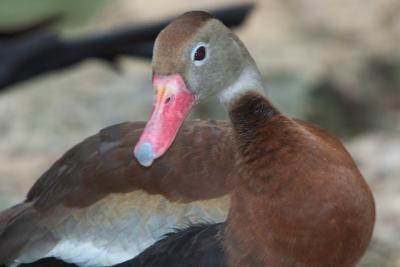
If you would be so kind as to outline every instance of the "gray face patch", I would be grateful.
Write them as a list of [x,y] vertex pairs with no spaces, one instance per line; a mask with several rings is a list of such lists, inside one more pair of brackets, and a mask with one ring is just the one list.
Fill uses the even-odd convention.
[[[254,62],[245,47],[232,31],[216,19],[210,18],[206,20],[197,20],[193,17],[189,24],[185,19],[179,18],[161,32],[156,41],[153,56],[153,73],[157,75],[166,75],[177,74],[181,75],[186,84],[187,89],[197,96],[201,100],[211,95],[216,94],[232,85],[242,73],[243,69],[250,65],[254,65]],[[200,56],[195,60],[196,51],[201,47],[205,47],[204,59]]]
[[187,45],[191,55],[193,50],[195,50],[199,45],[206,44],[206,59],[199,64],[191,58],[187,57],[188,64],[187,65],[185,75],[188,85],[188,89],[199,96],[201,100],[211,95],[215,94],[231,85],[235,81],[242,71],[244,60],[241,49],[233,37],[233,33],[221,23],[216,20],[211,20],[204,25],[198,32],[192,42]]

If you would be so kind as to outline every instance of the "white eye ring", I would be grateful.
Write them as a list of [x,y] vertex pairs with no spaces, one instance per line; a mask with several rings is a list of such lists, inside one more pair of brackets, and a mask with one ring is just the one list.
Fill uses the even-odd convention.
[[[197,44],[192,51],[191,56],[192,61],[193,61],[196,66],[201,66],[205,61],[208,57],[208,44],[204,43],[205,42],[201,42]],[[205,52],[204,58],[200,59],[196,59],[196,52],[197,52],[199,48],[200,48],[203,47],[205,48],[204,54]]]

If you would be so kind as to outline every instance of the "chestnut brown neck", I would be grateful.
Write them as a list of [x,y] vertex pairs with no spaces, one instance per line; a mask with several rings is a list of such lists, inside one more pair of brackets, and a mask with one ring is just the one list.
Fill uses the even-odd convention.
[[266,193],[259,195],[264,197],[270,194],[274,194],[283,187],[289,178],[282,174],[282,170],[286,169],[287,165],[296,153],[296,150],[302,150],[306,145],[303,141],[299,141],[298,137],[304,130],[293,121],[285,116],[274,106],[270,102],[265,96],[255,91],[249,91],[230,106],[229,114],[232,124],[236,145],[240,156],[239,159],[241,173],[239,176],[241,180],[239,184],[247,183],[250,188],[256,196],[259,192]]
[[[273,124],[279,121],[282,117],[280,111],[271,104],[263,95],[256,91],[249,91],[229,106],[229,114],[235,134],[236,143],[242,156],[245,157],[250,156],[250,154],[254,154],[254,146],[251,144],[259,144],[268,141],[267,136],[271,134],[271,131],[265,132],[266,127],[273,128]],[[263,131],[267,135],[259,134]]]

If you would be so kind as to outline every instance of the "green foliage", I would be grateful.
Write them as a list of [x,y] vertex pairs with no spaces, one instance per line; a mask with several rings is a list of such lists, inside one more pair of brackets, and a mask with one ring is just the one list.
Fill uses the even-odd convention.
[[73,0],[0,0],[0,29],[8,29],[24,25],[54,15],[62,15],[63,21],[76,23],[84,20],[89,17],[92,13],[105,0],[85,0],[83,1]]

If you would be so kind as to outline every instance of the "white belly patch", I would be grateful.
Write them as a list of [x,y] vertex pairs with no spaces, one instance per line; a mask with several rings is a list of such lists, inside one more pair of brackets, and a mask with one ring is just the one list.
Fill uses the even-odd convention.
[[55,257],[84,267],[114,265],[133,258],[167,234],[177,228],[181,228],[193,223],[210,222],[220,222],[225,221],[229,207],[229,195],[209,200],[192,202],[187,204],[177,203],[172,203],[162,196],[158,195],[149,195],[141,190],[125,194],[113,194],[84,209],[78,209],[70,216],[56,227],[54,234],[62,240],[48,253],[47,257]]

